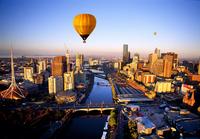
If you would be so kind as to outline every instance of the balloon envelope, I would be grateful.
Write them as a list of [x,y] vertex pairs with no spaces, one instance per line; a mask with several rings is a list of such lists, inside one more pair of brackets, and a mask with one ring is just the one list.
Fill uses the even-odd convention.
[[90,34],[94,29],[96,25],[96,20],[95,16],[94,16],[90,14],[80,14],[76,16],[75,16],[73,21],[73,25],[76,31],[82,38],[84,43],[86,42],[86,40]]

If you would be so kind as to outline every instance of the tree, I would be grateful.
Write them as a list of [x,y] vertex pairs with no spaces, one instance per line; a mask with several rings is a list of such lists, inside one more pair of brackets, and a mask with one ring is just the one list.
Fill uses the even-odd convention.
[[109,122],[109,126],[113,127],[117,125],[116,119],[114,117],[110,117]]

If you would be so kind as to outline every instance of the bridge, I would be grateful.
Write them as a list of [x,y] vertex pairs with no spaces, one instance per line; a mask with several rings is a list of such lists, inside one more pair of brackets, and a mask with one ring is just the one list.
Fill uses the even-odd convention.
[[55,107],[51,107],[49,108],[64,110],[68,109],[72,109],[74,111],[72,112],[84,111],[88,112],[93,111],[101,111],[99,112],[103,113],[103,111],[109,110],[113,110],[117,108],[117,105],[113,103],[99,103],[97,104],[91,103],[87,104],[78,104],[70,106],[59,106],[59,105]]
[[114,103],[106,104],[103,103],[99,104],[94,104],[90,103],[92,104],[80,105],[78,105],[74,106],[74,112],[79,111],[84,111],[88,112],[96,110],[97,111],[101,111],[99,112],[103,113],[103,111],[108,110],[113,110],[118,107],[116,106],[118,105],[112,104]]

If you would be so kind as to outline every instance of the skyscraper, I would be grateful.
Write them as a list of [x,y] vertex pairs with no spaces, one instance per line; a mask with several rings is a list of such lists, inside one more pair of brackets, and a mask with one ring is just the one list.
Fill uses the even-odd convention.
[[81,70],[84,63],[84,58],[83,54],[76,54],[76,70],[79,70],[77,71]]
[[200,76],[200,62],[199,60],[198,67],[198,73]]
[[153,69],[154,67],[153,66],[158,59],[158,55],[155,53],[151,53],[153,54],[149,54],[149,67],[151,72],[153,73]]
[[57,77],[52,76],[48,78],[48,86],[49,94],[55,94],[59,92],[62,92],[63,90],[63,80],[62,76],[55,76]]
[[70,90],[74,89],[74,72],[72,71],[70,72],[64,73],[64,91],[69,90]]
[[177,67],[178,65],[178,54],[177,54],[173,52],[166,52],[168,53],[162,53],[161,56],[162,59],[165,55],[169,55],[172,56],[172,67],[173,69]]
[[132,68],[135,72],[137,70],[139,59],[139,54],[135,53],[133,57],[131,65],[131,70]]
[[152,66],[150,70],[150,72],[156,75],[157,76],[163,76],[164,66],[164,60],[162,59],[157,59],[153,65]]
[[130,57],[130,53],[128,51],[128,44],[124,44],[123,47],[123,63],[125,63],[125,64],[129,62]]
[[38,72],[39,74],[47,69],[47,61],[45,60],[40,60],[42,61],[38,61]]
[[70,62],[70,57],[69,50],[67,50],[66,53],[66,64],[68,65]]
[[173,60],[173,56],[169,55],[167,55],[163,57],[164,62],[164,66],[163,77],[167,77],[167,78],[171,77],[172,71]]
[[67,68],[66,61],[66,57],[64,56],[56,56],[58,57],[54,57],[52,63],[52,76],[63,76],[64,72],[66,72]]
[[70,72],[70,66],[71,68],[70,61],[70,57],[69,50],[67,48],[66,55],[66,62],[67,68],[67,72]]
[[34,72],[33,67],[24,67],[24,80],[30,80],[28,81],[34,82],[33,78],[33,74]]
[[160,49],[156,48],[154,53],[157,54],[158,58],[160,58]]

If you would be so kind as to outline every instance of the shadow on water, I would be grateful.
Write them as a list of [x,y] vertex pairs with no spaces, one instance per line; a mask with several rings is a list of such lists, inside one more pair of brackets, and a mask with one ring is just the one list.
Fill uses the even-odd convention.
[[103,129],[105,125],[109,111],[105,111],[105,113],[101,114],[100,115],[100,111],[95,110],[93,111],[88,112],[84,111],[79,111],[74,113],[72,119],[67,123],[57,132],[53,138],[54,139],[93,139],[101,138],[102,132],[103,134]]

